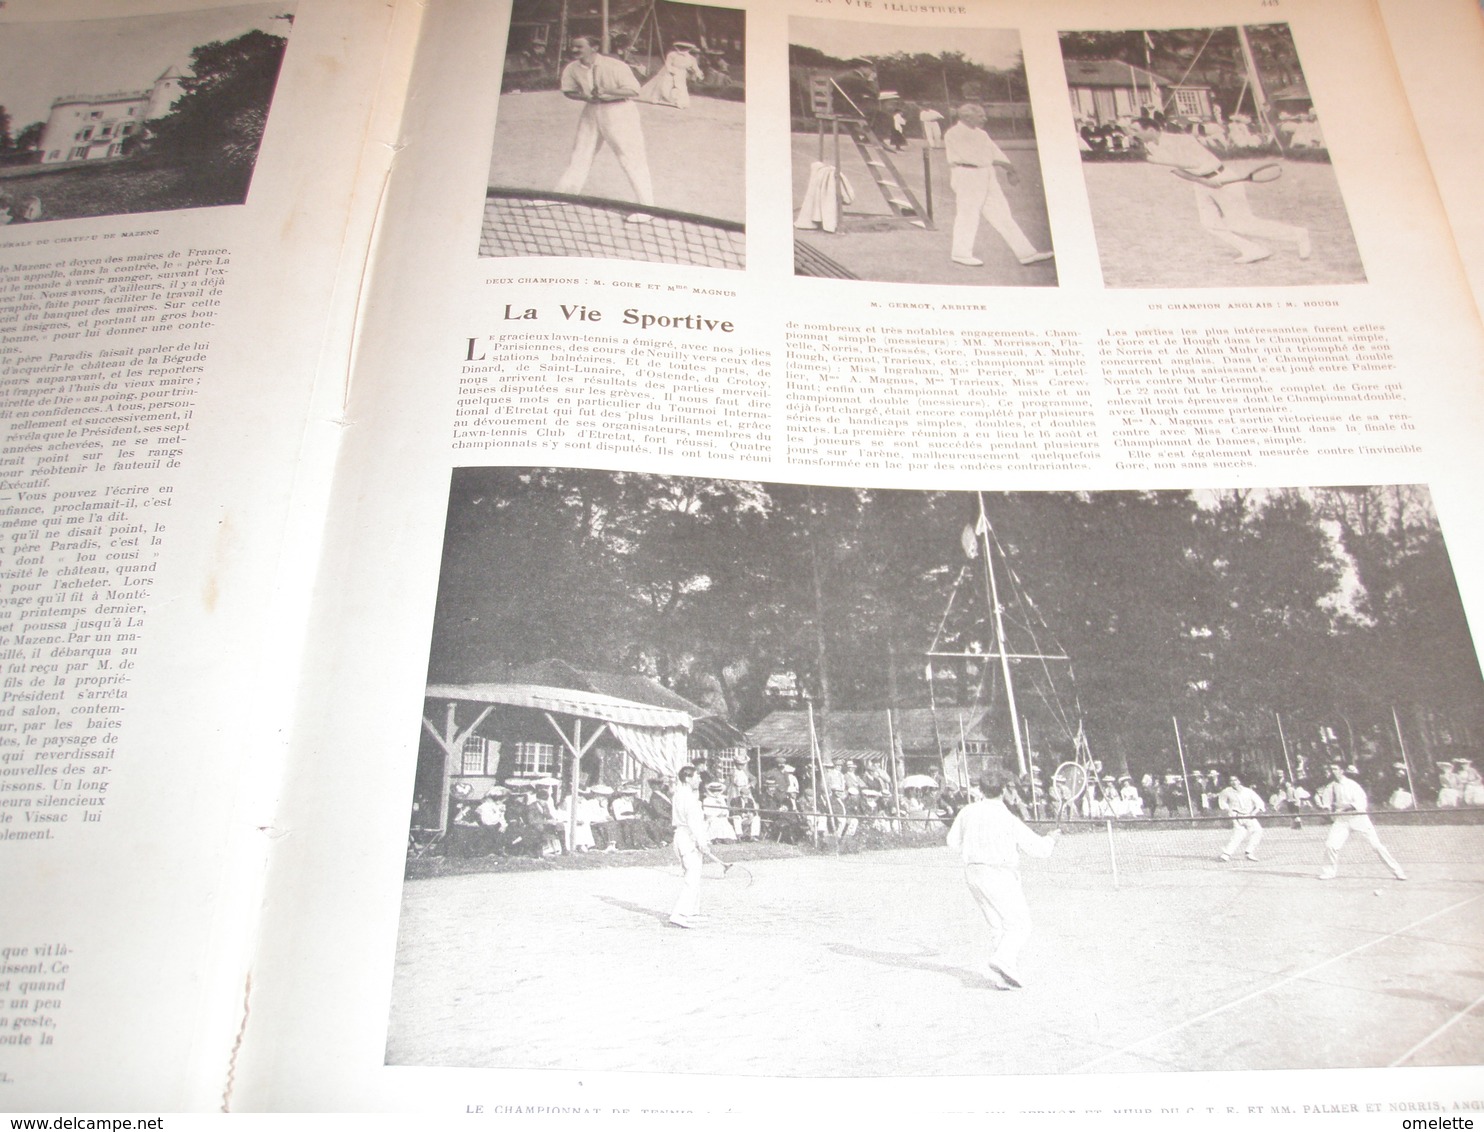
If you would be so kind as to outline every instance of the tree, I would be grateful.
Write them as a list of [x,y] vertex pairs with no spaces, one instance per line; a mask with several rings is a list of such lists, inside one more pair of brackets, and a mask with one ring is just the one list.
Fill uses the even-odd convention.
[[192,50],[191,76],[180,80],[184,92],[167,115],[150,124],[150,136],[141,146],[151,157],[190,165],[201,179],[211,181],[225,192],[245,194],[262,137],[287,40],[256,29],[229,41],[208,43]]
[[33,152],[39,149],[41,139],[45,126],[43,120],[32,123],[21,130],[14,138],[13,151],[17,153],[26,153]]

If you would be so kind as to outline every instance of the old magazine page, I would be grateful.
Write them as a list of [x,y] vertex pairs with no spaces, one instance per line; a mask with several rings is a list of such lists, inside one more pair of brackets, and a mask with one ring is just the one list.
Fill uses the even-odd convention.
[[3,531],[3,611],[0,620],[0,1111],[214,1110],[224,1102],[249,978],[258,896],[284,753],[282,737],[308,587],[317,547],[325,479],[338,429],[315,423],[339,417],[355,295],[383,172],[362,145],[384,107],[375,101],[397,12],[381,5],[314,2],[215,4],[11,0],[0,7],[0,521]]
[[1480,327],[1378,12],[1366,2],[559,4],[447,0],[428,7],[366,303],[294,734],[295,770],[282,801],[233,1104],[245,1110],[417,1110],[483,1116],[660,1111],[836,1114],[954,1112],[1187,1125],[1324,1116],[1357,1128],[1468,1114],[1479,1105],[1480,782],[1484,692],[1471,629],[1481,615]]
[[1422,20],[1400,4],[1382,3],[1387,30],[1423,145],[1446,208],[1455,243],[1470,279],[1477,305],[1484,294],[1484,217],[1472,206],[1473,188],[1484,174],[1484,122],[1476,115],[1456,112],[1459,106],[1476,105],[1484,98],[1484,69],[1476,64],[1484,49],[1484,19],[1476,6],[1465,4],[1435,5]]

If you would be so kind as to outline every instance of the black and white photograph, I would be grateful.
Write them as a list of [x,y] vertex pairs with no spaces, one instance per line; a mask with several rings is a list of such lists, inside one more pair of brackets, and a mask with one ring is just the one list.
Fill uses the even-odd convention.
[[742,10],[661,0],[514,0],[479,248],[480,256],[549,256],[630,260],[739,269],[745,268],[745,14]]
[[0,225],[243,204],[246,200],[293,21],[294,4],[273,3],[111,19],[7,24],[0,28]]
[[1015,30],[904,26],[806,18],[790,19],[790,115],[796,274],[844,279],[979,286],[1055,286],[1057,275],[1019,33]]
[[409,834],[386,1052],[388,1065],[828,1078],[1229,1071],[1467,1065],[1478,1060],[1478,940],[1484,928],[1484,685],[1431,496],[1422,485],[1073,492],[918,491],[814,486],[563,468],[465,468],[453,470],[421,720],[409,719]]
[[1287,23],[1196,29],[1062,32],[1059,39],[1105,284],[1111,287],[1218,287],[1362,283],[1366,279],[1318,113]]

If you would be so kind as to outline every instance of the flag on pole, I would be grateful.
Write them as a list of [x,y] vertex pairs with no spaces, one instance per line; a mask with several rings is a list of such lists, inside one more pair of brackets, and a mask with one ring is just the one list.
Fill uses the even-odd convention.
[[978,547],[976,537],[976,528],[966,524],[961,534],[961,544],[967,557],[971,559],[978,558]]

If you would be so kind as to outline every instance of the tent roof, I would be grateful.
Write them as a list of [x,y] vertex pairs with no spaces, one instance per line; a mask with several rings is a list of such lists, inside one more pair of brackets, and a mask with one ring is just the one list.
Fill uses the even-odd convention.
[[484,683],[463,685],[429,684],[425,696],[430,699],[451,700],[525,708],[594,719],[653,730],[692,730],[692,718],[689,713],[671,708],[655,706],[600,693],[528,683]]
[[683,711],[694,719],[712,714],[705,709],[650,679],[637,673],[613,673],[585,670],[559,659],[549,659],[514,670],[511,675],[512,682],[537,684],[552,687],[584,691],[677,711]]
[[585,670],[558,659],[549,659],[518,669],[513,675],[514,679],[548,686],[585,691],[686,713],[692,721],[692,745],[714,750],[745,745],[747,736],[724,719],[652,680],[637,673],[614,673]]
[[1142,67],[1117,60],[1081,60],[1069,59],[1064,61],[1067,80],[1071,85],[1125,87],[1131,86],[1131,78],[1141,86],[1147,86],[1154,82],[1163,87],[1174,86],[1172,82]]

